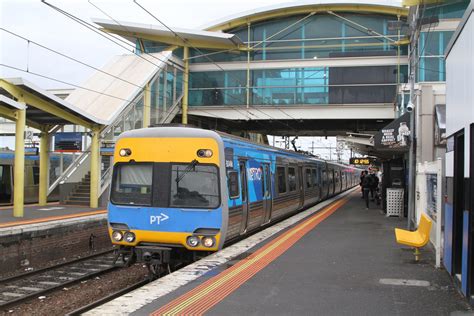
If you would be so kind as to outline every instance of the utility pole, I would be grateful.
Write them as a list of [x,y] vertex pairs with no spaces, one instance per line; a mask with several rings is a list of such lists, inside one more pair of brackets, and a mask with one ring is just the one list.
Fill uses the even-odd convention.
[[411,230],[413,226],[414,215],[415,211],[415,167],[416,169],[415,152],[416,147],[415,144],[416,140],[415,129],[415,117],[417,109],[415,107],[415,71],[417,63],[417,56],[416,52],[420,29],[419,28],[418,14],[420,7],[418,4],[412,23],[412,34],[411,44],[409,50],[409,65],[410,73],[409,77],[410,83],[410,91],[409,102],[407,106],[407,111],[411,112],[410,115],[410,145],[408,163],[409,172],[408,181],[408,203],[407,226],[408,230]]

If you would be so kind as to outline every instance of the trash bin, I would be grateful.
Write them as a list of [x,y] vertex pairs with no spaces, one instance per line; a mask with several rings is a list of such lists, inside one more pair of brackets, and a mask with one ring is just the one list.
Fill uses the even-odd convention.
[[387,188],[387,196],[387,211],[386,216],[399,216],[399,217],[403,215],[404,203],[404,189],[402,188]]

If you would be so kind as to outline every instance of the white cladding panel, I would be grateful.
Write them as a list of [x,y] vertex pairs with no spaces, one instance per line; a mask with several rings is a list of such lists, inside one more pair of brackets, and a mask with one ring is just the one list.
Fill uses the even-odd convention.
[[474,52],[473,48],[474,38],[474,20],[471,15],[446,59],[446,73],[447,77],[446,88],[446,100],[447,108],[446,126],[447,137],[464,128],[468,128],[471,122],[474,122]]
[[452,152],[447,152],[445,158],[445,176],[448,177],[453,177],[454,175],[454,151],[450,151]]

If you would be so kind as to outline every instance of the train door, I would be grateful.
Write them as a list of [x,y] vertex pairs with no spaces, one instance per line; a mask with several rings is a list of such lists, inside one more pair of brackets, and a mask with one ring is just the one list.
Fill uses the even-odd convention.
[[0,204],[11,204],[12,202],[12,178],[11,165],[0,165]]
[[240,233],[243,234],[246,232],[248,224],[249,210],[248,191],[247,174],[246,161],[244,160],[239,160],[240,182],[241,189],[242,211],[242,217],[241,224]]
[[263,179],[262,177],[263,182],[262,183],[263,187],[262,192],[263,190],[263,207],[264,215],[263,224],[265,224],[269,222],[271,218],[272,204],[272,195],[271,176],[270,165],[266,163],[262,165],[263,169]]
[[303,176],[303,166],[298,166],[298,176],[299,194],[299,208],[301,208],[304,204],[304,198],[305,192],[304,194]]

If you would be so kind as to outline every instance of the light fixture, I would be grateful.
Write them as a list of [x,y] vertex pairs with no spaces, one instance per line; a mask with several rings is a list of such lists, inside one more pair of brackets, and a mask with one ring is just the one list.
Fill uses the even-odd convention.
[[131,150],[127,148],[122,148],[121,150],[120,148],[119,155],[122,157],[126,157],[131,155]]
[[196,247],[199,245],[199,241],[200,242],[198,237],[196,236],[189,236],[186,241],[187,244],[191,247]]
[[132,243],[135,239],[135,234],[132,232],[126,232],[124,235],[124,240],[129,243]]
[[202,238],[202,242],[203,246],[208,247],[206,248],[210,248],[214,246],[215,242],[214,238],[212,237],[207,236]]
[[122,233],[119,231],[114,231],[113,230],[112,237],[115,241],[121,241],[123,237]]
[[201,158],[208,158],[212,157],[213,153],[211,149],[199,149],[197,152],[197,156]]

